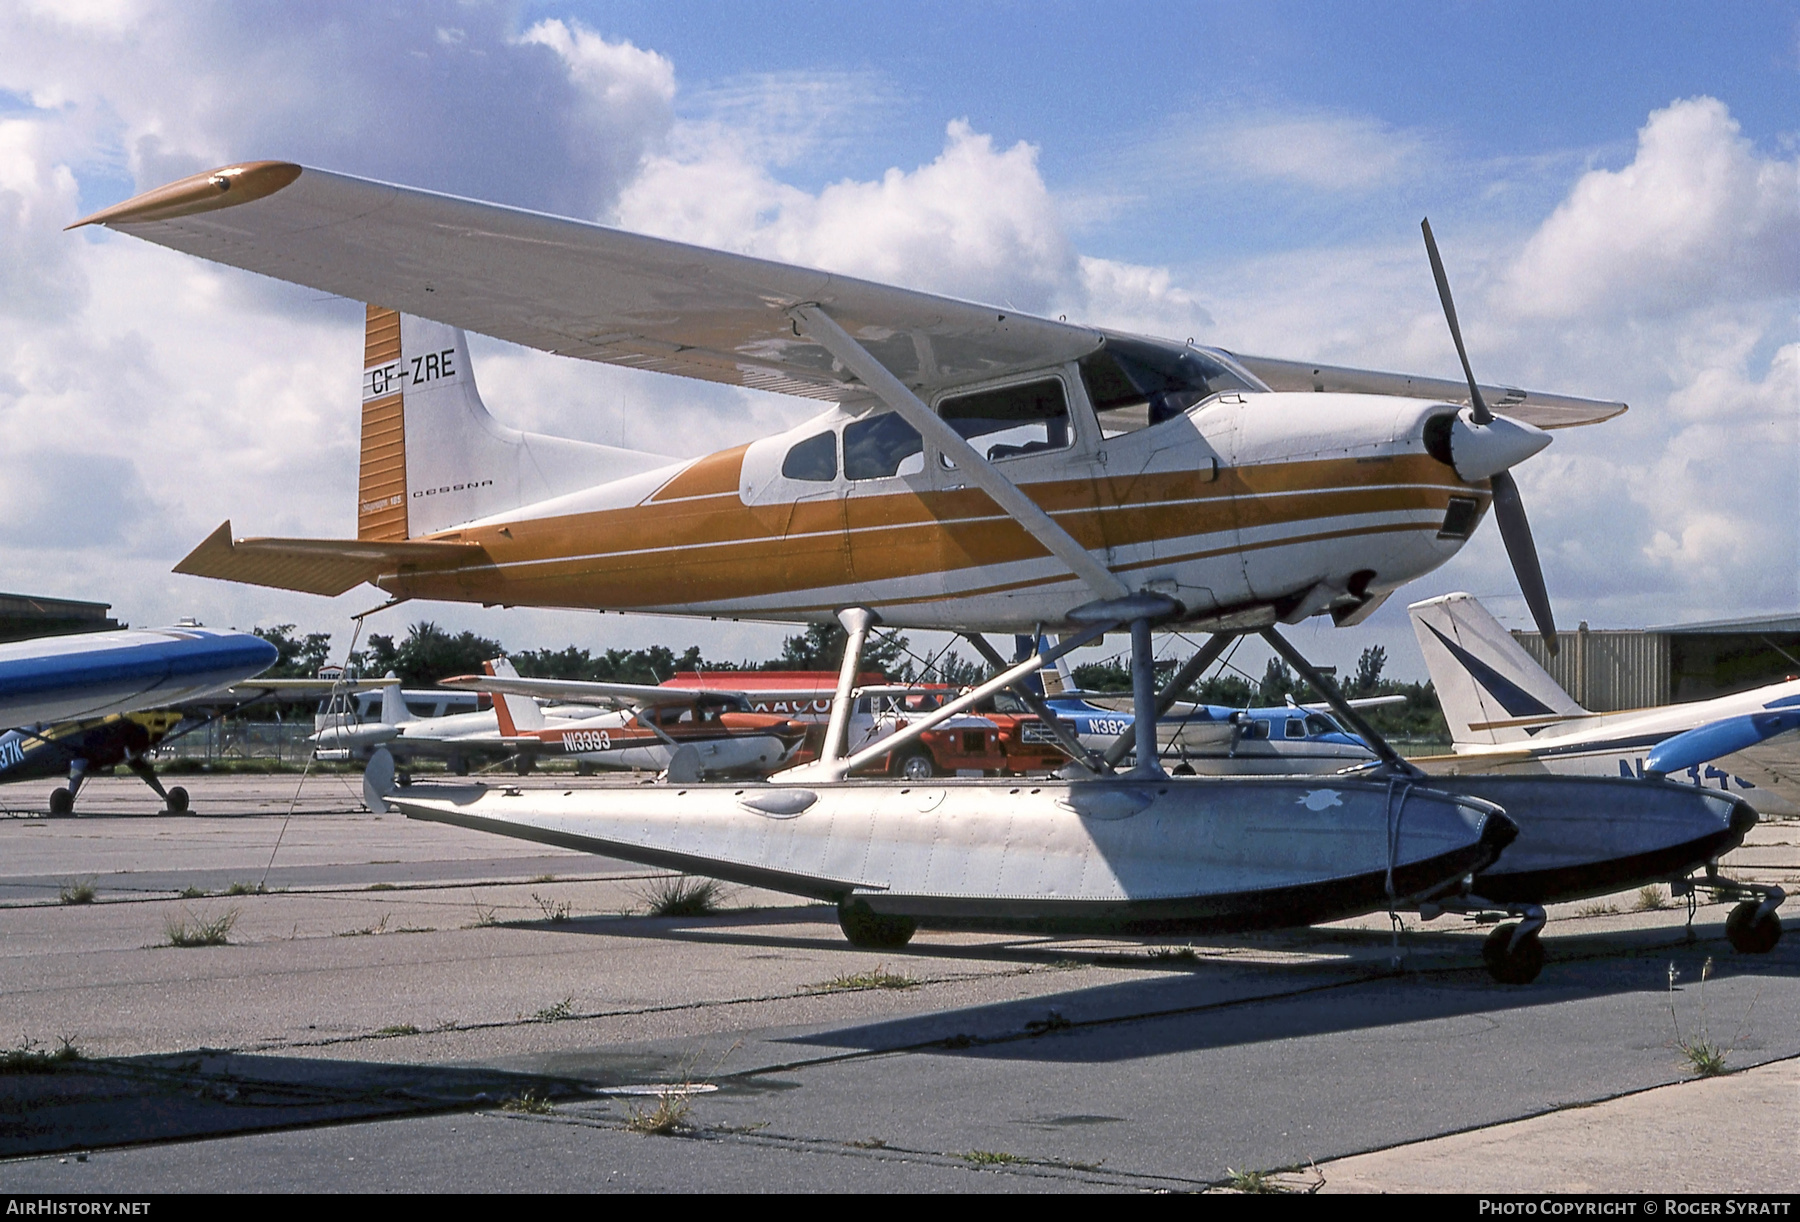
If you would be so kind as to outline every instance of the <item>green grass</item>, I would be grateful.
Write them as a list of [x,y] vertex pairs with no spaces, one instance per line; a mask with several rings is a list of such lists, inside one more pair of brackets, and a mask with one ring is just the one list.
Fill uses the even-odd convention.
[[1660,886],[1648,885],[1639,889],[1635,906],[1638,911],[1651,911],[1665,909],[1670,906],[1668,896]]
[[1591,918],[1618,914],[1619,910],[1615,904],[1604,902],[1596,902],[1584,905],[1577,909],[1576,916],[1583,918]]
[[205,919],[185,910],[181,916],[170,916],[165,921],[166,946],[184,948],[229,945],[229,935],[239,915],[238,909],[233,908],[214,918]]
[[542,911],[545,919],[553,923],[567,922],[570,918],[571,903],[564,901],[557,901],[550,897],[543,896],[533,891],[532,898],[538,905]]
[[393,1037],[410,1036],[420,1034],[420,1028],[410,1024],[392,1024],[379,1029],[374,1033],[378,1037]]
[[378,882],[367,887],[366,890],[371,892],[382,891],[394,891],[399,889],[395,884],[384,882]]
[[94,903],[96,892],[93,878],[71,880],[63,884],[59,891],[59,903],[66,905],[84,905]]
[[357,929],[341,932],[336,936],[343,937],[375,936],[387,933],[390,919],[389,914],[384,914],[373,924]]
[[882,963],[862,972],[845,974],[808,986],[808,991],[818,993],[873,990],[903,990],[917,987],[923,982],[912,977],[887,971]]
[[251,895],[261,895],[269,893],[264,882],[250,883],[233,881],[227,888],[224,894],[233,897]]
[[501,924],[497,917],[497,911],[495,907],[476,904],[474,921],[467,928],[479,928],[496,927]]
[[189,885],[179,893],[179,898],[190,899],[195,899],[207,897],[208,892],[194,885]]

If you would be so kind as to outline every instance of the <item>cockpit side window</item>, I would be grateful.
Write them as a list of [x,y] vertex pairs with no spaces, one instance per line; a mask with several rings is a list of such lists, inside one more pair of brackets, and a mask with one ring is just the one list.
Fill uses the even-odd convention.
[[801,441],[790,448],[783,462],[782,474],[785,478],[798,481],[827,482],[835,480],[837,473],[837,445],[835,432],[827,431]]
[[1062,382],[1055,378],[943,399],[938,406],[939,415],[990,461],[1067,448],[1071,443],[1069,412]]
[[1307,716],[1305,721],[1307,737],[1319,737],[1335,733],[1342,733],[1341,728],[1331,719],[1321,714],[1314,713]]
[[923,469],[922,440],[916,429],[895,413],[888,412],[851,423],[844,428],[844,471],[847,479],[853,481],[891,477],[903,474],[915,474]]
[[1260,389],[1214,356],[1196,348],[1109,337],[1102,348],[1080,361],[1081,376],[1100,423],[1103,438],[1115,436],[1170,420],[1209,398],[1228,391],[1249,391]]

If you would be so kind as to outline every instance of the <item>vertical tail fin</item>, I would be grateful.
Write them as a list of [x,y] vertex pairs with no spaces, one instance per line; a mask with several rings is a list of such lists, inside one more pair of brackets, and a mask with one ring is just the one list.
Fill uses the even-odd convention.
[[[494,697],[494,706],[502,738],[512,738],[544,728],[545,719],[541,709],[532,698],[498,693]],[[484,662],[484,669],[491,676],[502,678],[519,678],[516,669],[505,657]]]
[[357,538],[373,542],[414,538],[668,464],[670,459],[642,452],[523,432],[502,426],[489,414],[476,386],[465,334],[457,328],[370,304],[366,308]]
[[401,684],[393,671],[389,671],[385,678],[396,681],[383,684],[381,695],[380,716],[381,724],[392,726],[416,719],[405,703]]
[[1409,606],[1409,616],[1455,743],[1490,744],[1524,741],[1541,728],[1589,714],[1570,698],[1473,596],[1461,592]]

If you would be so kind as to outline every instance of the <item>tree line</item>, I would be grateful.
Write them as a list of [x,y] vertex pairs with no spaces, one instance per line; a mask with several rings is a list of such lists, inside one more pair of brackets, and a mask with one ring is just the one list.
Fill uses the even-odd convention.
[[[706,659],[696,644],[678,654],[664,645],[632,650],[610,649],[597,654],[576,646],[508,652],[499,641],[467,631],[453,634],[426,620],[412,624],[403,638],[371,633],[366,647],[349,655],[349,670],[353,676],[378,677],[394,672],[407,687],[428,687],[454,675],[479,674],[486,660],[508,655],[521,676],[657,685],[684,671],[838,670],[847,636],[840,626],[816,624],[785,638],[780,656],[759,661]],[[1354,675],[1339,688],[1348,697],[1400,695],[1406,703],[1363,712],[1375,729],[1392,738],[1449,741],[1447,728],[1431,683],[1399,683],[1385,678],[1386,649],[1375,645],[1362,651]],[[893,682],[944,683],[959,686],[977,683],[990,676],[991,668],[948,650],[932,657],[916,653],[903,633],[874,633],[864,655],[864,670],[884,672]],[[1231,708],[1317,702],[1324,697],[1279,659],[1271,657],[1258,683],[1238,673],[1218,672],[1196,683],[1182,698]],[[330,660],[330,633],[296,635],[293,623],[253,631],[278,649],[278,662],[264,675],[281,678],[312,677]],[[1081,691],[1129,692],[1130,668],[1117,658],[1075,667],[1070,676]],[[1172,659],[1157,663],[1160,679],[1172,674],[1178,663]]]

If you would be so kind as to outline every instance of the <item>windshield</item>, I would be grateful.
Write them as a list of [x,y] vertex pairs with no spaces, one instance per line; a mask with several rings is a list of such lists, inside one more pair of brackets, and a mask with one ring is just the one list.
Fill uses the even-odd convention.
[[1103,436],[1110,437],[1164,422],[1215,395],[1229,391],[1254,391],[1261,388],[1205,349],[1108,336],[1102,348],[1079,362],[1082,379],[1100,422]]

